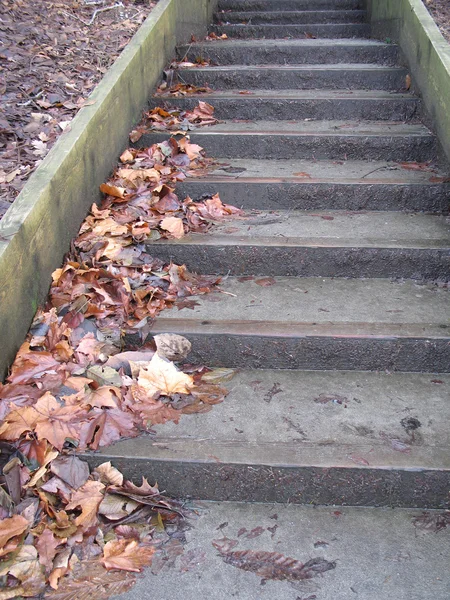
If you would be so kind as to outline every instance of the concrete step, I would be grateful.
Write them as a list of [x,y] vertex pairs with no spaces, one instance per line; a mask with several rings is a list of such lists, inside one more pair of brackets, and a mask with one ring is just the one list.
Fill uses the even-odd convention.
[[[356,121],[352,122],[334,121],[245,121],[225,121],[210,127],[194,130],[190,135],[191,141],[202,146],[209,157],[238,158],[278,159],[304,158],[313,159],[354,160],[427,161],[435,158],[437,150],[436,137],[424,125],[390,122]],[[151,132],[143,135],[137,143],[140,148],[167,140],[170,134],[163,132]]]
[[450,483],[450,436],[446,423],[450,417],[450,404],[448,400],[449,375],[354,372],[335,372],[264,370],[241,370],[225,386],[231,391],[224,402],[208,413],[183,416],[178,425],[171,423],[152,427],[153,437],[122,441],[101,451],[96,461],[110,460],[135,478],[146,472],[154,479],[164,483],[164,488],[179,497],[193,497],[197,499],[334,505],[444,508],[450,506],[448,494]]
[[445,217],[396,213],[350,213],[346,211],[308,212],[275,211],[252,211],[243,219],[217,225],[207,234],[191,234],[179,240],[162,240],[148,246],[148,253],[167,262],[187,265],[188,269],[206,274],[274,276],[367,277],[377,278],[396,277],[445,281],[450,270],[450,224]]
[[[262,504],[220,503],[203,502],[196,505],[197,519],[188,520],[184,533],[175,537],[170,529],[157,552],[152,567],[145,571],[131,591],[116,598],[120,600],[206,600],[228,600],[235,597],[244,600],[315,600],[347,600],[354,597],[369,600],[417,599],[424,600],[448,600],[448,538],[445,531],[436,534],[417,529],[414,525],[415,519],[421,515],[419,510],[401,509],[392,510],[351,507],[339,511],[328,507]],[[225,536],[238,542],[234,550],[250,550],[280,553],[305,563],[313,557],[337,563],[335,568],[306,581],[264,580],[264,586],[260,576],[233,565],[232,555],[222,557],[211,543]],[[430,510],[430,520],[439,519],[440,512]],[[173,548],[181,554],[178,558]]]
[[[268,280],[229,277],[222,283],[221,292],[197,298],[193,309],[187,308],[166,312],[152,324],[152,333],[172,332],[187,336],[193,344],[193,352],[189,359],[192,363],[243,368],[282,368],[328,370],[338,369],[357,370],[424,371],[450,372],[450,314],[449,289],[431,284],[420,284],[409,281],[395,282],[385,279],[363,279],[275,277]],[[127,345],[139,343],[138,338],[128,337]]]
[[[218,7],[219,10],[244,11],[301,11],[311,9],[311,0],[219,0]],[[314,10],[357,10],[366,8],[366,0],[314,0]]]
[[398,92],[405,89],[405,83],[408,72],[405,68],[388,66],[351,63],[347,64],[301,65],[268,65],[260,66],[232,65],[212,67],[201,67],[182,69],[178,71],[179,81],[199,86],[210,85],[213,89],[258,90],[264,89],[276,91],[282,90],[292,90],[301,91],[311,89],[318,90],[342,90],[345,83],[345,90],[388,90]]
[[383,91],[354,90],[265,90],[257,89],[248,94],[237,90],[215,91],[210,94],[197,94],[181,97],[164,97],[158,96],[151,98],[149,104],[150,108],[161,106],[171,108],[192,109],[202,100],[212,104],[215,110],[214,116],[220,120],[241,119],[253,119],[257,114],[260,119],[271,121],[286,120],[295,118],[321,120],[329,118],[334,120],[355,119],[399,121],[410,121],[418,118],[420,111],[420,99],[409,94],[395,94]]
[[398,58],[398,47],[393,44],[389,44],[374,40],[327,39],[267,40],[263,43],[257,40],[228,40],[194,43],[177,48],[177,55],[180,60],[184,59],[195,61],[199,58],[220,65],[241,64],[250,65],[273,64],[312,64],[335,63],[376,63],[390,65],[396,65]]
[[195,199],[218,193],[224,202],[237,204],[246,209],[328,210],[333,209],[384,211],[424,211],[438,213],[449,211],[450,181],[447,173],[404,169],[400,164],[382,161],[288,160],[223,159],[218,157],[218,168],[206,176],[199,178],[189,178],[177,184],[177,193],[183,197],[190,196]]
[[230,38],[257,39],[276,39],[289,38],[298,39],[314,37],[317,38],[330,38],[334,39],[339,38],[357,38],[368,37],[370,34],[370,25],[367,23],[349,23],[345,24],[339,23],[331,23],[322,24],[302,24],[298,25],[290,24],[246,24],[216,25],[210,26],[209,31],[219,35],[225,34]]
[[215,13],[214,18],[215,23],[220,25],[237,24],[255,25],[262,24],[303,24],[334,23],[347,23],[366,22],[368,13],[364,10],[297,10],[295,11],[267,11],[263,12],[245,11],[224,11]]

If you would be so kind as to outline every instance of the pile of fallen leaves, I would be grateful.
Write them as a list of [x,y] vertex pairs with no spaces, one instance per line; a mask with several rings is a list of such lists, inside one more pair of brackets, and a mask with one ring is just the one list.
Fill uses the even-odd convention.
[[126,481],[108,462],[89,473],[88,467],[73,452],[94,449],[150,431],[152,426],[171,420],[177,422],[182,414],[208,411],[227,394],[219,383],[231,374],[200,367],[185,367],[183,372],[172,362],[184,359],[192,347],[186,338],[172,334],[160,334],[137,351],[123,351],[127,339],[146,340],[154,317],[166,307],[196,305],[188,296],[209,293],[221,278],[195,275],[182,266],[166,264],[150,255],[148,244],[158,238],[180,237],[190,231],[205,231],[216,222],[242,212],[222,203],[217,195],[198,202],[178,198],[171,184],[210,168],[202,149],[184,137],[177,141],[173,138],[144,150],[126,149],[110,181],[100,187],[106,196],[100,206],[95,205],[83,223],[63,266],[55,271],[47,305],[37,313],[29,333],[16,358],[5,384],[0,384],[0,438],[4,457],[0,493],[0,583],[3,587],[2,600],[18,595],[30,597],[44,592],[46,586],[70,593],[83,583],[97,599],[124,591],[133,584],[127,575],[104,577],[108,570],[138,571],[152,560],[154,523],[181,518],[176,503],[163,497],[145,481],[140,488]]
[[[0,523],[0,579],[2,600],[18,597],[35,597],[45,593],[45,598],[93,598],[97,600],[128,591],[135,584],[135,574],[151,563],[155,549],[160,543],[158,533],[167,523],[176,524],[183,516],[179,503],[160,494],[157,486],[150,486],[145,477],[140,487],[124,479],[123,475],[108,462],[101,464],[90,473],[87,463],[72,455],[60,455],[47,444],[36,445],[34,453],[30,453],[32,441],[15,451],[15,455],[3,469],[11,493],[18,489],[15,507],[2,487],[0,513],[3,519]],[[2,453],[8,449],[2,443]],[[20,491],[19,481],[24,482]],[[30,480],[29,473],[35,471]]]
[[90,1],[86,0],[59,0],[55,2],[37,2],[30,0],[0,0],[0,218],[20,192],[30,175],[37,167],[80,108],[89,103],[86,99],[156,4],[153,0]]

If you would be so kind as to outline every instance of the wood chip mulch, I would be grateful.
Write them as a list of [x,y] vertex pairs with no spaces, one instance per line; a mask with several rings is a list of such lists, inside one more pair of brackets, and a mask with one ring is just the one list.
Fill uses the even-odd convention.
[[423,0],[425,5],[428,9],[431,15],[434,19],[442,34],[446,40],[450,43],[450,0]]
[[0,219],[20,192],[31,174],[37,167],[78,111],[87,101],[89,95],[156,4],[154,0],[0,0]]

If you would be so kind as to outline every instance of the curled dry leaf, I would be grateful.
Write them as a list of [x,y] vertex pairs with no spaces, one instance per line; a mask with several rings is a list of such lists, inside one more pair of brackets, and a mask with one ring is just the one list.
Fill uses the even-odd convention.
[[94,473],[98,474],[102,483],[108,485],[122,486],[124,479],[122,474],[119,470],[112,466],[111,462],[109,461],[99,465],[99,466],[95,468]]
[[163,358],[165,358],[171,361],[179,361],[187,357],[191,350],[192,346],[190,342],[185,337],[171,333],[155,334],[154,339],[158,354]]

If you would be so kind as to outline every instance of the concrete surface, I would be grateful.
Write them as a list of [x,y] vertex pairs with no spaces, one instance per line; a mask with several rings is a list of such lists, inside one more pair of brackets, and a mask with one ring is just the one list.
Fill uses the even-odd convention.
[[388,36],[398,42],[405,60],[409,64],[413,77],[414,84],[421,94],[431,122],[438,136],[447,159],[450,160],[450,46],[440,32],[437,26],[421,0],[368,0],[368,6],[373,34],[384,39]]
[[303,64],[346,63],[350,62],[363,63],[376,63],[391,65],[396,64],[398,57],[398,47],[393,44],[389,44],[373,40],[363,40],[344,39],[337,40],[321,39],[279,40],[267,40],[262,44],[256,40],[233,40],[229,40],[195,43],[178,47],[177,54],[180,59],[185,57],[189,60],[194,60],[198,57],[211,60],[215,64],[219,65],[236,64],[246,65],[273,64]]
[[301,91],[309,89],[320,89],[340,90],[344,84],[346,89],[357,90],[371,89],[386,90],[397,92],[404,90],[407,71],[404,67],[397,67],[381,65],[372,65],[361,63],[348,64],[344,62],[339,64],[301,65],[266,65],[262,66],[232,65],[209,67],[184,68],[179,71],[179,79],[198,86],[207,84],[214,89],[233,89],[237,91],[256,90],[264,87],[270,90],[275,90],[281,94],[283,89],[291,89]]
[[[256,113],[264,120],[287,120],[294,115],[302,119],[320,119],[330,118],[334,120],[355,119],[401,121],[418,119],[420,108],[420,100],[412,95],[391,93],[386,91],[372,90],[281,90],[276,91],[256,89],[249,94],[240,94],[239,91],[249,91],[236,89],[178,98],[170,98],[158,96],[150,98],[149,107],[166,106],[173,108],[189,109],[195,107],[200,99],[214,105],[214,116],[220,120],[233,118],[252,119]],[[193,70],[189,73],[199,82],[201,78],[200,74]],[[189,74],[183,71],[182,78],[189,82]],[[347,86],[349,78],[347,72],[346,77]]]
[[256,25],[250,24],[215,25],[210,27],[210,31],[214,32],[218,35],[226,34],[230,38],[276,39],[281,38],[301,38],[308,34],[321,39],[328,38],[362,38],[368,36],[370,31],[370,26],[365,23],[358,23],[340,24],[329,23],[325,24],[310,24],[306,25],[282,24]]
[[325,213],[294,211],[254,211],[245,217],[215,225],[208,234],[190,234],[179,240],[162,240],[147,245],[148,253],[167,262],[183,263],[192,271],[225,275],[276,275],[336,277],[399,277],[420,280],[446,280],[450,267],[450,225],[445,217],[397,213],[353,214],[346,211],[329,211]]
[[[225,384],[230,393],[222,404],[214,406],[210,413],[182,416],[179,424],[170,423],[152,427],[152,435],[136,440],[124,440],[87,457],[94,464],[110,459],[131,477],[147,472],[163,484],[169,493],[212,500],[269,501],[302,503],[439,507],[447,506],[450,481],[450,439],[446,426],[449,415],[448,391],[449,375],[353,372],[325,373],[289,370],[242,370]],[[409,422],[418,427],[413,431],[407,429]]]
[[[177,185],[177,191],[181,197],[201,198],[203,194],[219,193],[222,201],[249,209],[327,210],[331,209],[383,211],[412,210],[435,212],[448,212],[450,193],[450,182],[445,182],[447,171],[425,171],[405,169],[396,163],[382,161],[286,160],[225,159],[218,157],[218,168],[202,178],[189,178]],[[431,177],[437,177],[436,182],[430,181]]]
[[307,10],[299,12],[294,10],[257,12],[253,11],[241,11],[236,11],[216,12],[214,16],[215,23],[230,24],[234,23],[239,24],[248,22],[253,24],[282,23],[286,24],[293,23],[297,24],[322,23],[338,23],[343,22],[348,23],[365,21],[367,17],[367,11],[363,10]]
[[199,305],[191,309],[171,310],[164,313],[164,320],[176,319],[222,321],[232,320],[237,321],[284,323],[308,322],[313,323],[354,323],[381,324],[388,330],[390,325],[420,325],[426,331],[428,327],[450,324],[450,290],[429,284],[421,285],[410,281],[396,282],[383,279],[366,280],[275,277],[267,286],[258,284],[258,279],[240,282],[238,278],[228,277],[219,287],[224,293],[195,297]]
[[[221,156],[225,158],[279,159],[306,158],[344,160],[372,160],[425,161],[434,159],[437,151],[435,136],[423,125],[411,123],[362,121],[349,122],[335,121],[237,121],[231,120],[191,132],[190,137],[192,142],[201,145],[210,156]],[[151,132],[143,135],[134,146],[143,147],[166,140],[171,135],[163,132]]]
[[[172,568],[159,569],[165,562],[156,560],[153,569],[159,573],[154,576],[150,567],[132,591],[116,598],[120,600],[149,600],[156,597],[162,600],[227,600],[234,598],[245,600],[348,600],[352,598],[363,600],[448,600],[450,592],[448,573],[450,546],[448,529],[435,533],[418,530],[412,524],[421,511],[356,508],[306,507],[266,504],[249,505],[234,503],[201,503],[198,517],[185,532],[185,559],[181,556]],[[276,552],[305,562],[313,557],[321,557],[336,562],[336,568],[308,581],[296,582],[268,580],[262,585],[260,576],[225,563],[211,542],[225,536],[239,542],[235,550],[249,549]],[[252,530],[262,534],[252,539],[247,537]],[[245,533],[238,536],[239,530],[246,528]]]

